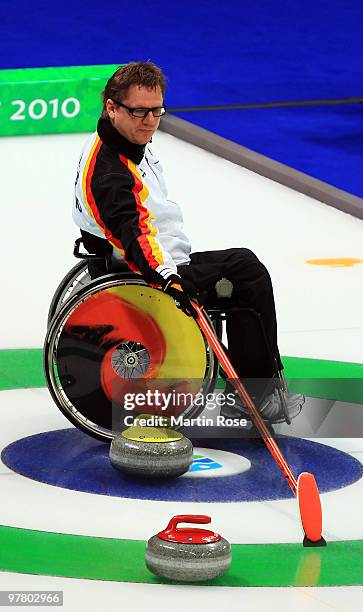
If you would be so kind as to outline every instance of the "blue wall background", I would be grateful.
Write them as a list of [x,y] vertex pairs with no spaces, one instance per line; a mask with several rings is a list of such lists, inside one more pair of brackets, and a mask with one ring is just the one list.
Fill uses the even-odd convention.
[[[93,0],[86,3],[52,3],[41,1],[31,3],[20,0],[16,3],[1,2],[0,68],[13,68],[118,63],[150,59],[160,65],[168,76],[169,85],[166,100],[169,107],[183,107],[273,102],[284,100],[294,100],[363,98],[363,55],[362,51],[363,7],[361,0],[342,1],[306,0],[303,4],[280,0],[231,0],[227,2],[212,0],[185,1],[173,4],[164,0],[144,0],[108,4]],[[246,146],[357,195],[363,196],[362,164],[363,160],[362,103],[348,105],[241,110],[182,112],[180,116]]]

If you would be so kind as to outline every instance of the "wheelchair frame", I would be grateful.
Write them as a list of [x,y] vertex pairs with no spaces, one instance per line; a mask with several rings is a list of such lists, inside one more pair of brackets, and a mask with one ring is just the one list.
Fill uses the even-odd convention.
[[[55,359],[56,359],[57,343],[65,323],[73,311],[85,300],[93,294],[105,289],[122,285],[134,284],[148,286],[142,277],[129,271],[110,273],[90,281],[86,262],[82,261],[73,267],[61,282],[55,293],[49,310],[47,335],[44,346],[44,369],[48,387],[54,401],[65,417],[77,427],[95,438],[105,441],[110,441],[118,432],[102,427],[84,417],[71,402],[67,396],[57,375]],[[207,361],[206,372],[200,391],[205,395],[213,390],[218,376],[218,360],[203,337],[206,348],[206,357]],[[205,406],[191,404],[184,413],[186,417],[193,418],[199,415]],[[82,259],[88,259],[88,257],[82,255]]]
[[[77,411],[66,398],[65,394],[57,382],[53,362],[57,338],[64,323],[71,313],[80,303],[97,290],[104,289],[122,284],[147,284],[140,276],[132,272],[121,262],[118,271],[112,271],[112,263],[110,258],[93,254],[81,253],[80,249],[83,239],[79,238],[75,241],[74,250],[74,256],[82,260],[73,267],[62,280],[55,292],[49,308],[48,319],[48,329],[44,349],[44,367],[47,384],[54,401],[66,418],[79,428],[92,436],[102,440],[110,440],[116,435],[109,430],[105,430],[90,422],[78,416]],[[212,324],[220,343],[223,335],[223,324],[226,319],[226,311],[239,310],[247,312],[257,320],[269,355],[275,371],[275,382],[286,423],[290,424],[291,420],[287,408],[285,394],[287,387],[283,373],[279,371],[276,359],[273,354],[259,313],[250,308],[233,307],[229,309],[222,307],[210,307],[205,311],[208,321]],[[204,339],[206,345],[207,367],[202,392],[206,394],[214,389],[219,373],[223,378],[227,378],[207,341]],[[98,260],[106,263],[105,267],[109,272],[92,280],[88,270],[88,264],[89,260]],[[199,415],[203,408],[195,406],[186,411],[184,415],[192,418]]]

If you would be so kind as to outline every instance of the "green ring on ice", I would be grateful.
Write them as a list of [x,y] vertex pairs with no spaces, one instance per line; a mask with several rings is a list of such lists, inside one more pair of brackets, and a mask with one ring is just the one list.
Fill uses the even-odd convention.
[[[171,582],[153,576],[146,568],[144,560],[146,542],[139,540],[115,539],[55,533],[4,526],[0,526],[0,571],[75,578],[137,583],[166,584]],[[232,544],[233,559],[231,567],[223,577],[202,583],[206,586],[267,587],[308,586],[339,586],[363,584],[363,540],[329,542],[327,548],[305,548],[300,544]],[[294,379],[293,384],[306,394],[337,399],[344,401],[363,401],[363,364],[285,357],[283,361],[287,378]],[[0,390],[40,387],[46,386],[42,370],[42,349],[9,349],[0,351]],[[310,392],[300,386],[308,384]],[[350,386],[341,384],[345,378]],[[325,379],[322,387],[320,379]],[[356,384],[352,388],[352,378]]]

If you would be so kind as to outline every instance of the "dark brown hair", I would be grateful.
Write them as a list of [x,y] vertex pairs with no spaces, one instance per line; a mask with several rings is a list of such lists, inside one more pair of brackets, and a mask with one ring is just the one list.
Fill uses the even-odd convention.
[[122,101],[126,95],[129,87],[134,84],[146,87],[151,89],[155,89],[159,86],[164,97],[166,86],[166,80],[164,75],[160,68],[148,60],[147,62],[131,62],[119,67],[114,74],[110,77],[102,94],[103,103],[102,118],[107,117],[106,104],[108,98]]

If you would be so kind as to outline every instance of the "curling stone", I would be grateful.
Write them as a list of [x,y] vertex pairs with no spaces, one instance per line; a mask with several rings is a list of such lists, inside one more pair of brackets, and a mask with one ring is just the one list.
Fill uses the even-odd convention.
[[232,557],[230,543],[217,533],[202,528],[178,528],[178,523],[182,522],[191,523],[210,523],[211,517],[203,515],[177,515],[172,518],[165,529],[149,539],[146,550],[146,565],[151,572],[158,576],[178,581],[200,581],[209,580],[223,575],[230,568]]
[[112,440],[109,453],[111,464],[118,470],[132,476],[148,478],[175,478],[187,472],[193,460],[193,447],[191,441],[180,433],[168,428],[142,425],[143,421],[147,421],[150,415],[139,415],[132,426],[119,434]]

